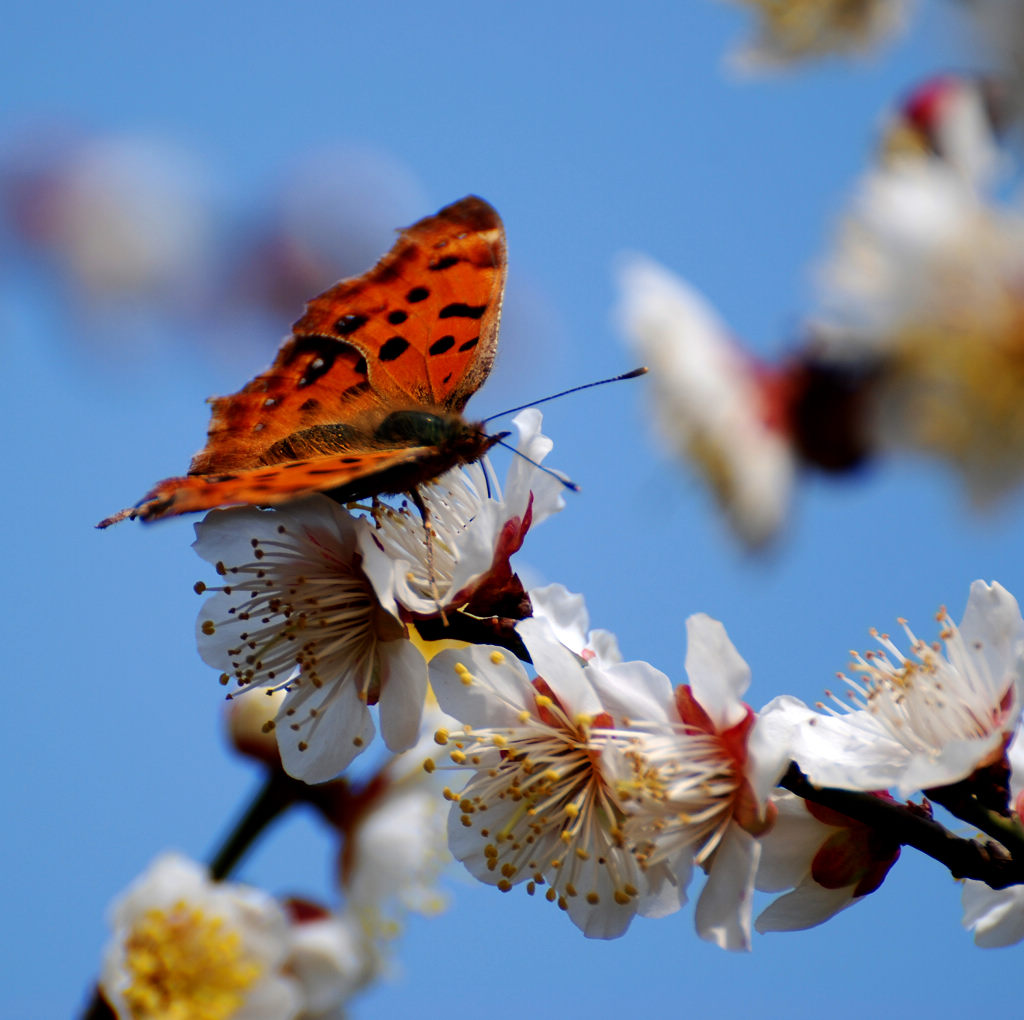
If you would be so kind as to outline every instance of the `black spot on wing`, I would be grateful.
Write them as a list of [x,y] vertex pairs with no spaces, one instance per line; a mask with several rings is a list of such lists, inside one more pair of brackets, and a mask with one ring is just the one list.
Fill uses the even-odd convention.
[[438,317],[442,319],[456,317],[474,319],[480,319],[486,310],[488,305],[471,306],[460,302],[447,305],[441,309]]
[[363,326],[368,320],[368,316],[357,314],[348,314],[340,317],[333,326],[336,333],[342,336],[348,336]]
[[431,295],[427,288],[420,286],[411,289],[406,295],[406,300],[411,303],[417,303],[426,299]]
[[428,267],[430,271],[439,271],[444,270],[458,264],[461,260],[459,256],[449,255],[430,263]]
[[329,372],[332,368],[337,357],[344,351],[352,349],[330,338],[319,336],[299,336],[294,339],[288,351],[286,364],[290,365],[300,358],[306,356],[311,356],[297,383],[299,388],[311,385]]
[[431,345],[428,350],[430,355],[437,355],[442,354],[454,347],[455,339],[453,335],[447,335],[440,338]]
[[459,352],[466,352],[474,348],[479,343],[479,335],[463,343],[458,348]]
[[410,344],[404,337],[395,335],[388,339],[380,348],[379,353],[380,360],[385,362],[394,361],[399,357],[409,348]]
[[387,317],[389,324],[398,325],[406,321],[408,317],[408,313],[401,309],[397,309],[390,312]]

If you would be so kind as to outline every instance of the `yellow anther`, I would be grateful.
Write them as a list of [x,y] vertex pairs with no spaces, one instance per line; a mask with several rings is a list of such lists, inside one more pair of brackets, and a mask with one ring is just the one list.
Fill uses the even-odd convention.
[[506,879],[501,879],[497,884],[498,889],[503,892],[508,892],[512,889],[512,884]]
[[529,721],[531,717],[531,713],[527,710],[523,710],[518,713],[517,718],[520,724],[524,724]]
[[216,630],[216,626],[212,620],[204,620],[201,626],[202,633],[208,636],[212,636]]
[[631,897],[621,890],[616,890],[613,897],[616,904],[622,906],[629,905]]
[[575,886],[571,883],[567,883],[565,887],[565,891],[566,895],[570,897],[574,897],[578,894]]
[[446,744],[449,738],[449,731],[444,728],[440,728],[435,731],[434,740],[438,745],[442,745]]
[[450,759],[457,764],[464,764],[466,761],[466,754],[458,750],[454,750],[450,752]]
[[565,814],[571,819],[575,819],[579,814],[579,808],[577,804],[573,803],[569,803],[564,807]]
[[549,887],[545,893],[545,897],[548,902],[553,902],[557,899],[557,894],[554,889]]
[[535,698],[538,707],[543,708],[554,708],[554,701],[549,697],[539,693]]
[[577,857],[581,860],[585,861],[590,859],[590,855],[585,849],[581,847],[577,847],[575,852]]
[[504,748],[508,746],[508,742],[505,737],[500,734],[494,734],[492,737],[492,743],[499,748]]
[[436,767],[435,763],[432,759],[428,758],[423,761],[423,768],[426,773],[431,774],[435,771]]
[[490,653],[490,661],[495,665],[500,665],[504,663],[505,657],[502,652],[495,650]]
[[592,891],[586,895],[586,900],[589,905],[594,906],[598,905],[600,901],[599,893]]

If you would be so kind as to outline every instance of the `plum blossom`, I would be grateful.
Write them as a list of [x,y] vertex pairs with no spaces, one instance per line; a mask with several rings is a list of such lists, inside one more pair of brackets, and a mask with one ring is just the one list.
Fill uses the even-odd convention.
[[505,601],[523,592],[509,565],[509,557],[521,547],[528,529],[564,507],[563,484],[559,477],[538,467],[554,444],[541,431],[542,415],[535,409],[526,409],[512,420],[519,433],[518,451],[525,456],[513,458],[503,492],[494,479],[487,460],[450,471],[418,491],[428,514],[431,537],[429,547],[423,520],[408,506],[396,509],[380,502],[372,508],[376,530],[361,533],[359,545],[366,571],[382,604],[399,606],[407,614],[431,616],[469,604],[482,615],[513,615]]
[[449,849],[477,879],[506,891],[523,882],[531,896],[546,885],[544,898],[562,908],[588,938],[613,938],[623,934],[637,913],[656,917],[679,908],[682,895],[669,864],[646,864],[626,841],[621,827],[626,817],[615,789],[604,772],[602,750],[612,740],[632,740],[632,733],[609,713],[598,691],[598,677],[605,688],[620,691],[620,699],[642,713],[648,705],[671,700],[669,680],[644,662],[622,663],[603,669],[587,664],[553,639],[545,621],[528,619],[517,626],[539,676],[532,682],[523,667],[499,648],[481,646],[442,652],[431,661],[431,683],[443,708],[462,722],[464,730],[440,730],[435,737],[455,766],[475,771],[462,793],[445,790],[452,803],[448,824]]
[[[623,829],[626,840],[637,845],[641,861],[672,861],[682,887],[687,885],[693,863],[704,869],[708,876],[696,906],[696,927],[701,937],[727,949],[748,949],[754,877],[760,852],[759,838],[772,824],[773,811],[768,806],[769,793],[790,760],[783,727],[766,731],[751,708],[741,700],[750,682],[750,669],[734,647],[721,623],[701,613],[687,619],[688,646],[685,665],[690,684],[676,688],[674,699],[645,702],[644,722],[632,721],[633,729],[644,734],[643,738],[612,743],[604,757],[627,816]],[[629,708],[609,690],[604,699],[612,712],[627,713]]]
[[650,259],[636,256],[625,262],[619,276],[622,294],[619,318],[623,330],[651,370],[655,415],[660,432],[674,452],[697,466],[739,537],[751,547],[761,546],[780,531],[788,512],[796,460],[792,444],[778,412],[777,380],[736,344],[711,307],[683,281]]
[[792,726],[793,758],[814,785],[866,791],[896,789],[901,796],[963,780],[977,769],[1000,759],[1019,719],[1024,698],[1024,625],[1016,599],[999,584],[979,581],[972,583],[968,603],[959,628],[943,608],[937,616],[944,646],[920,641],[904,623],[912,654],[906,657],[888,636],[872,631],[883,649],[855,656],[853,667],[860,677],[840,676],[849,688],[850,706],[833,696],[840,710],[814,711],[792,696],[779,696],[765,710],[766,714],[788,720]]
[[371,742],[375,729],[367,706],[379,703],[382,737],[393,751],[405,750],[416,741],[426,689],[426,663],[420,651],[406,638],[406,629],[394,609],[380,604],[359,558],[360,536],[373,528],[367,521],[354,517],[322,495],[273,510],[246,508],[212,511],[196,527],[195,551],[214,566],[225,582],[202,607],[197,623],[197,640],[201,656],[248,697],[259,697],[255,689],[286,692],[274,724],[284,767],[294,777],[318,783],[336,776]]
[[1021,481],[1024,458],[1024,373],[1021,369],[1021,323],[1024,319],[1024,216],[1015,208],[989,204],[956,168],[939,160],[901,160],[867,175],[840,230],[836,247],[822,268],[822,310],[814,326],[817,355],[834,366],[866,366],[876,373],[864,426],[874,447],[922,449],[952,463],[962,474],[975,501],[988,501]]
[[759,932],[803,930],[821,924],[877,889],[900,854],[900,846],[882,833],[837,812],[796,796],[784,790],[775,790],[771,798],[777,812],[774,825],[761,839],[761,852],[756,877],[756,889],[769,892],[789,891],[778,897],[758,916],[755,927]]
[[202,1020],[288,1020],[299,1016],[303,1003],[302,985],[287,970],[290,942],[289,922],[284,910],[271,896],[257,889],[231,883],[213,883],[200,865],[172,853],[160,857],[112,906],[113,938],[106,948],[100,983],[103,994],[118,1016],[137,1018],[196,1018]]

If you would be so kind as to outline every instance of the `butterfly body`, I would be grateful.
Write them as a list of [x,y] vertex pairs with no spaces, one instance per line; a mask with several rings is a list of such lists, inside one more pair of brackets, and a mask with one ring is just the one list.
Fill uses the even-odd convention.
[[505,241],[501,221],[492,206],[472,195],[403,231],[394,247],[366,275],[342,281],[311,301],[270,367],[233,395],[214,399],[206,446],[193,459],[187,475],[159,482],[139,504],[102,521],[100,528],[130,516],[145,520],[232,504],[274,505],[322,490],[346,500],[411,491],[452,467],[477,460],[499,440],[461,417],[462,408],[489,373],[495,354],[505,276]]

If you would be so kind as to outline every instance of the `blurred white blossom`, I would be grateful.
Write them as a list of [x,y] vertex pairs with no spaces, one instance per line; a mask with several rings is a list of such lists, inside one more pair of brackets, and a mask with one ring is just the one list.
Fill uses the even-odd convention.
[[750,10],[757,17],[756,38],[733,55],[733,63],[739,70],[754,71],[770,69],[832,54],[844,55],[864,53],[875,48],[902,29],[911,6],[911,0],[729,0]]
[[772,375],[738,346],[708,304],[683,281],[650,259],[636,256],[623,263],[620,275],[621,298],[618,316],[623,329],[641,358],[649,365],[655,416],[660,432],[676,454],[696,464],[737,533],[749,545],[758,546],[773,538],[785,523],[795,468],[795,452],[778,413]]

